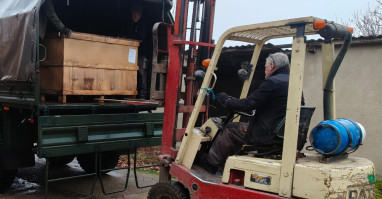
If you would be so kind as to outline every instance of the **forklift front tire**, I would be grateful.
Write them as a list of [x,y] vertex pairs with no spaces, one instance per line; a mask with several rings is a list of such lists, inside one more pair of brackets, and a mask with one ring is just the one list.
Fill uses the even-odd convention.
[[188,189],[186,188],[180,183],[176,181],[161,181],[153,186],[150,190],[148,194],[148,199],[189,199],[190,197]]

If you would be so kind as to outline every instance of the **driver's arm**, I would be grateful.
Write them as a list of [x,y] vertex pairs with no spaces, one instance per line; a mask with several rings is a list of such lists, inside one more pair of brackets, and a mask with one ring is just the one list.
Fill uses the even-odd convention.
[[258,89],[251,93],[248,97],[243,99],[239,99],[232,97],[231,97],[224,101],[225,106],[234,110],[245,112],[248,112],[262,106],[267,103],[271,99],[273,92],[276,88],[278,85],[274,83],[272,79],[266,79],[260,86]]
[[53,6],[52,0],[47,0],[44,5],[46,7],[45,9],[46,13],[45,13],[48,18],[48,19],[54,26],[57,30],[61,32],[65,27],[61,20],[58,17]]

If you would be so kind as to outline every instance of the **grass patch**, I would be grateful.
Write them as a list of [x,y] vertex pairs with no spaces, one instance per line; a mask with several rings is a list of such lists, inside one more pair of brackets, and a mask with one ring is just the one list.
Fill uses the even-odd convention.
[[155,170],[149,170],[137,169],[137,172],[146,173],[148,174],[159,175],[159,172]]
[[382,181],[377,181],[375,185],[375,199],[382,199]]
[[[137,167],[149,165],[157,164],[159,163],[158,156],[160,153],[160,146],[154,146],[152,147],[146,147],[138,148],[137,153],[137,164],[136,162]],[[137,171],[142,172],[154,174],[158,174],[159,170],[159,166],[154,166],[156,167],[152,167],[137,169]],[[122,155],[119,160],[119,164],[116,166],[120,167],[124,167],[128,166],[128,156],[126,155]],[[134,160],[134,156],[132,153],[130,156],[130,167],[133,168]]]

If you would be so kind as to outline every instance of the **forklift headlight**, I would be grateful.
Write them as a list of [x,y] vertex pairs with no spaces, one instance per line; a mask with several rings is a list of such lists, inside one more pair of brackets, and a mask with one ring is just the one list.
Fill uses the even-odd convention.
[[206,59],[202,61],[202,65],[207,68],[208,68],[208,67],[210,63],[211,59]]
[[353,35],[353,28],[349,27],[345,27],[350,31]]
[[319,30],[325,27],[326,23],[326,21],[324,20],[319,19],[315,19],[313,23],[313,26],[315,30]]

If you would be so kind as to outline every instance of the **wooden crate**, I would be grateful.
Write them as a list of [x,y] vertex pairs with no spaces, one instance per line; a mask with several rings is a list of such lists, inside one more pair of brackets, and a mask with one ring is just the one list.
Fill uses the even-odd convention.
[[[137,62],[139,41],[113,38],[102,36],[72,32],[71,38],[66,38],[50,35],[44,39],[43,44],[46,48],[46,57],[45,61],[41,62],[40,71],[40,86],[42,95],[55,94],[62,97],[65,104],[65,96],[70,95],[137,95],[137,71],[138,69]],[[45,52],[41,52],[42,56]]]

